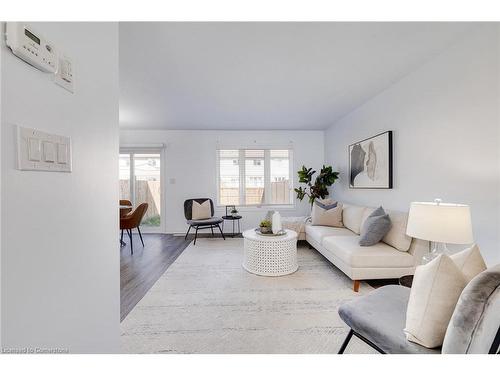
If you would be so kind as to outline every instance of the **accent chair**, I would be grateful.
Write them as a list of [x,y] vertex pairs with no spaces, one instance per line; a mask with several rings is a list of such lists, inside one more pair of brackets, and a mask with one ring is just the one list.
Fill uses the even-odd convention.
[[[212,235],[214,237],[214,228],[218,228],[223,238],[225,241],[225,237],[221,228],[220,225],[223,221],[223,219],[218,217],[214,217],[214,206],[213,201],[209,198],[196,198],[194,199],[189,199],[184,202],[184,214],[186,219],[189,226],[185,236],[186,240],[191,229],[191,228],[195,228],[195,233],[194,246],[196,243],[199,228],[200,229],[211,229]],[[192,217],[193,201],[202,204],[208,200],[210,203],[210,218],[205,219],[193,220]]]
[[343,354],[349,342],[353,335],[360,339],[382,354],[470,354],[474,353],[491,354],[498,353],[500,340],[500,264],[482,272],[472,279],[462,292],[456,306],[447,329],[442,347],[430,349],[407,340],[404,332],[407,306],[410,294],[410,288],[394,285],[382,287],[366,295],[344,304],[339,309],[339,314],[342,319],[351,329],[337,354]]

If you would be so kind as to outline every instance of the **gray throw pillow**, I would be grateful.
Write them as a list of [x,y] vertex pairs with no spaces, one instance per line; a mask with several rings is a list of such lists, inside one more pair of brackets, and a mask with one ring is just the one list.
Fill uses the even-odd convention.
[[382,207],[379,207],[366,219],[361,230],[359,244],[362,246],[372,246],[376,244],[381,241],[384,236],[388,233],[391,227],[391,221],[388,214],[386,214]]

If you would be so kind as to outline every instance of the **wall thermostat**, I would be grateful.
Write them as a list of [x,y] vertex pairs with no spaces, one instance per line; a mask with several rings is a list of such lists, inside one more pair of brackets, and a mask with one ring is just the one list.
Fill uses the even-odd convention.
[[53,44],[46,40],[42,35],[37,32],[30,26],[21,22],[6,22],[6,44],[11,49],[14,54],[31,65],[45,72],[52,73],[56,73],[58,66],[58,58],[56,50]]

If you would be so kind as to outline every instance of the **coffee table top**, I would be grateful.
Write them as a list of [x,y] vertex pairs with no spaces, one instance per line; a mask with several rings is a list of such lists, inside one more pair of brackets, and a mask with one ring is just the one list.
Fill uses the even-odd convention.
[[295,231],[287,229],[284,229],[286,233],[285,235],[275,236],[269,236],[259,235],[255,230],[255,228],[251,229],[250,229],[243,232],[243,237],[246,238],[256,241],[269,242],[277,242],[286,240],[290,240],[297,239],[298,235]]

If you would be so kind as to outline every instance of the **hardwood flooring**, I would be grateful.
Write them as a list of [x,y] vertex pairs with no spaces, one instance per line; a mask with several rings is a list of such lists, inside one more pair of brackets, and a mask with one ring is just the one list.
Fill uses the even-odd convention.
[[[121,301],[120,316],[122,321],[149,290],[160,277],[185,249],[194,238],[194,235],[189,235],[187,240],[184,240],[184,236],[175,236],[171,234],[143,234],[143,238],[145,246],[143,248],[138,234],[134,233],[133,237],[134,245],[134,254],[131,256],[129,238],[125,233],[124,238],[126,246],[121,247],[120,254],[120,293]],[[203,233],[199,233],[198,238],[212,236],[209,234]]]
[[134,255],[130,254],[130,246],[128,237],[125,234],[124,239],[127,244],[121,248],[120,264],[121,308],[121,322],[149,290],[153,285],[189,244],[190,239],[184,240],[184,236],[174,236],[170,234],[143,234],[143,237],[145,246],[143,247],[137,234],[133,234],[134,248]]

